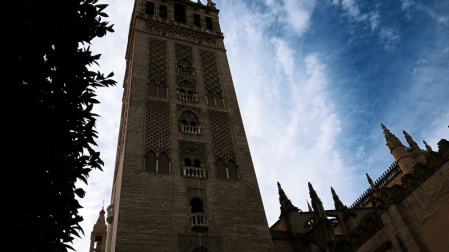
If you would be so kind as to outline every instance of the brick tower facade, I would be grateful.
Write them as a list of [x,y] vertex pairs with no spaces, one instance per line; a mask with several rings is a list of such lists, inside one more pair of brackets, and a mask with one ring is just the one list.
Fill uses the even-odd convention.
[[126,72],[124,77],[121,121],[111,199],[111,203],[107,210],[108,229],[106,251],[259,251],[271,251],[272,243],[253,165],[238,105],[218,19],[219,11],[210,0],[204,4],[187,0],[135,0],[130,26],[126,56]]

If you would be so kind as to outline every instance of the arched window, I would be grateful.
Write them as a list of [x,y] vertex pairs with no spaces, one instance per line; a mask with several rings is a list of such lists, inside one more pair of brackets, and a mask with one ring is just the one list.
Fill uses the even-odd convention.
[[185,80],[178,83],[178,99],[185,101],[194,102],[198,102],[197,94],[195,85],[186,80]]
[[166,153],[162,153],[159,155],[158,162],[158,172],[160,173],[164,173],[168,174],[169,172],[169,159],[167,154]]
[[158,96],[163,97],[168,97],[168,88],[162,80],[158,86]]
[[193,213],[200,212],[204,212],[203,205],[203,203],[201,199],[197,197],[193,198],[192,198],[190,202],[191,206],[191,212]]
[[216,161],[217,177],[220,178],[228,178],[227,174],[226,169],[225,163],[220,159]]
[[212,92],[208,91],[206,96],[207,104],[210,106],[216,106],[214,96]]
[[194,68],[189,60],[187,60],[183,58],[183,59],[178,60],[176,65],[178,70],[178,73],[190,75],[194,75]]
[[220,107],[224,107],[224,102],[222,96],[219,92],[217,92],[214,97],[215,97],[216,105],[216,106]]
[[201,126],[199,122],[198,118],[193,112],[189,111],[186,111],[181,114],[179,121],[180,123],[180,131],[186,133],[197,134],[201,134]]
[[193,166],[196,167],[201,167],[201,161],[199,159],[195,159],[193,163]]
[[145,159],[145,171],[157,172],[156,171],[156,154],[154,152],[150,151],[146,154]]
[[157,86],[155,81],[154,80],[150,80],[147,86],[147,94],[155,96],[157,95]]
[[190,158],[185,158],[184,161],[184,166],[192,166],[192,162]]
[[152,172],[165,173],[169,173],[169,159],[167,154],[166,153],[162,153],[158,156],[152,151],[150,151],[146,154],[145,159],[145,171]]
[[237,168],[232,160],[230,160],[227,164],[228,178],[231,179],[238,179],[238,173]]

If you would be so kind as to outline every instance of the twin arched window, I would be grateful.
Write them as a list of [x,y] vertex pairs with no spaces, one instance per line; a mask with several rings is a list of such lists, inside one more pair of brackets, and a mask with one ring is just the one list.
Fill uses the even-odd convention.
[[167,174],[168,172],[169,174],[169,160],[168,155],[164,152],[157,155],[152,151],[150,151],[146,154],[145,159],[145,171],[163,173]]
[[210,106],[223,107],[224,107],[224,100],[221,94],[222,93],[216,92],[215,94],[210,91],[208,91],[206,97],[207,104]]
[[176,64],[177,69],[178,73],[189,75],[195,75],[195,69],[192,65],[191,62],[183,58],[183,59],[178,60]]
[[189,158],[185,158],[183,162],[184,164],[184,166],[200,167],[201,167],[201,161],[199,159],[195,159],[192,161],[193,160]]
[[230,179],[238,179],[238,171],[236,166],[232,160],[228,161],[227,165],[223,162],[224,161],[220,159],[216,161],[217,177],[221,178]]
[[156,83],[156,81],[154,80],[150,80],[147,86],[147,93],[148,95],[164,97],[168,97],[168,88],[164,82],[162,80],[160,83]]
[[179,121],[180,125],[180,131],[182,132],[194,134],[201,134],[201,126],[199,122],[198,118],[195,114],[190,111],[186,111],[181,114]]

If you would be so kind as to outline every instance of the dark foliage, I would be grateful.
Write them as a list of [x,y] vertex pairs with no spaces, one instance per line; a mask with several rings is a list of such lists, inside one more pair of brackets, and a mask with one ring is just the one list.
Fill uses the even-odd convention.
[[108,15],[103,12],[107,5],[98,4],[96,0],[15,0],[7,3],[12,8],[5,8],[7,24],[4,33],[6,64],[4,78],[4,96],[8,102],[5,109],[7,149],[5,157],[3,183],[6,201],[5,207],[6,235],[3,235],[4,245],[16,251],[68,251],[74,237],[83,234],[80,223],[83,219],[78,211],[81,207],[77,199],[84,197],[85,191],[75,186],[77,180],[87,181],[89,173],[92,169],[101,169],[103,163],[98,153],[93,149],[97,135],[95,124],[97,115],[92,112],[93,105],[97,102],[95,92],[98,87],[106,87],[117,84],[111,78],[113,74],[105,75],[99,72],[89,71],[89,66],[96,64],[101,55],[93,55],[89,47],[91,41],[97,37],[103,37],[109,32],[113,32],[112,25],[103,20]]

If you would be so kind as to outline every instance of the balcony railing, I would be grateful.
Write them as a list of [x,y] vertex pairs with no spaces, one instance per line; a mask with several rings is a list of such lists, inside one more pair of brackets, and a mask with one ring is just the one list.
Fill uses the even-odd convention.
[[188,75],[195,76],[195,70],[193,69],[194,70],[188,69],[186,69],[182,67],[177,67],[177,69],[178,73]]
[[196,232],[203,232],[208,230],[208,217],[205,213],[201,212],[195,212],[197,213],[192,213],[189,217],[191,229]]
[[198,94],[188,94],[182,93],[178,91],[178,99],[183,101],[194,102],[198,102]]
[[181,132],[193,134],[201,134],[201,125],[191,126],[193,125],[187,125],[181,124],[180,127]]
[[207,171],[203,168],[197,167],[193,167],[185,166],[183,169],[183,176],[187,177],[200,178],[207,178]]

